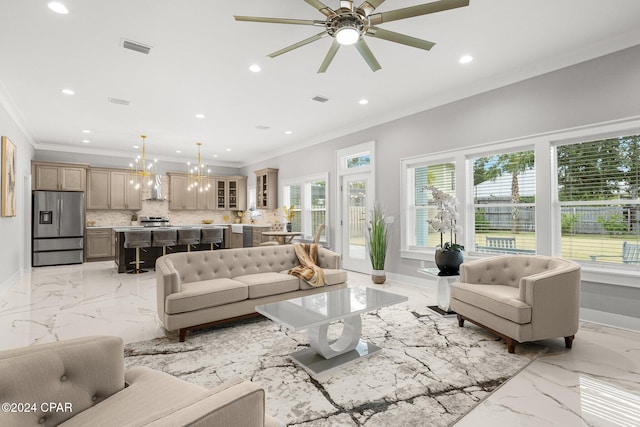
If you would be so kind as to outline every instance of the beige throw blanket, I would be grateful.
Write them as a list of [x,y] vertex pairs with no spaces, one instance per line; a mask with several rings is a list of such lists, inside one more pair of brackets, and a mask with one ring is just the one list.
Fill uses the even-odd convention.
[[323,270],[317,264],[317,260],[318,244],[308,244],[294,243],[294,249],[300,264],[300,265],[293,268],[288,271],[289,274],[302,279],[314,287],[324,286],[326,283]]

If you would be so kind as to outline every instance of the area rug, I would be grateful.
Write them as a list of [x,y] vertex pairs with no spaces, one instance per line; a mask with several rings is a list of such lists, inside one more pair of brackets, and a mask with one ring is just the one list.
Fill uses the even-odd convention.
[[174,336],[129,344],[125,349],[125,362],[128,367],[141,365],[157,369],[206,388],[211,388],[234,376],[251,380],[265,389],[267,412],[287,426],[447,426],[452,424],[543,352],[545,347],[534,344],[517,345],[516,354],[509,354],[504,343],[491,334],[467,322],[464,328],[459,328],[455,319],[441,317],[425,308],[423,313],[402,308],[391,307],[363,315],[363,337],[384,350],[315,380],[288,359],[287,354],[308,346],[306,332],[293,333],[267,319],[204,330],[188,335],[186,342],[180,343]]

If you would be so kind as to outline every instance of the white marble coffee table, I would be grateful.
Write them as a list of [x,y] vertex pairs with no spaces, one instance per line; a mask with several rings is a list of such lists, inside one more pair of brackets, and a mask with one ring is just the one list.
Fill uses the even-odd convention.
[[[257,306],[255,311],[294,331],[308,330],[310,348],[289,354],[293,361],[315,377],[370,355],[380,350],[378,346],[361,340],[361,331],[362,325],[361,314],[387,306],[407,301],[407,297],[371,288],[348,288],[320,293],[273,303]],[[334,340],[329,340],[327,334],[330,323],[343,319],[343,328],[341,336]]]

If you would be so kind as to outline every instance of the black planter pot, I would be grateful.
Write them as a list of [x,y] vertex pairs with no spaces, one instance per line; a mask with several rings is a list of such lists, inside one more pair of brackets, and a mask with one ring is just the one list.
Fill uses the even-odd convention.
[[287,232],[291,232],[292,230],[292,223],[288,222],[287,224],[286,222],[286,230]]
[[442,251],[441,249],[437,249],[435,255],[435,262],[440,271],[439,276],[448,276],[459,275],[459,267],[463,260],[463,251]]

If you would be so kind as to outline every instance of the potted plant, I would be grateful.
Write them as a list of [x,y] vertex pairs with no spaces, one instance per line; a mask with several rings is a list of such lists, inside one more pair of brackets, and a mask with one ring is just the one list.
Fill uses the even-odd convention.
[[133,226],[137,225],[138,217],[137,212],[132,212],[131,217],[131,225]]
[[385,262],[389,239],[389,226],[385,221],[385,216],[384,209],[377,203],[373,209],[367,232],[367,245],[369,250],[369,254],[373,270],[372,275],[372,281],[376,284],[382,284],[386,281],[385,266]]
[[292,230],[292,225],[291,220],[292,222],[295,213],[294,210],[295,206],[293,204],[288,207],[284,204],[282,208],[283,210],[283,217],[286,221],[286,231],[291,232]]
[[[436,205],[437,212],[436,216],[428,220],[430,227],[440,234],[440,245],[436,248],[435,259],[436,264],[440,271],[439,275],[444,276],[459,275],[459,265],[463,262],[463,256],[464,246],[457,243],[457,234],[461,232],[461,228],[457,226],[458,214],[457,209],[458,203],[456,198],[432,185],[428,185],[423,188],[431,191]],[[449,241],[444,242],[444,235],[449,233]]]

